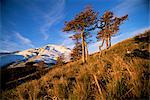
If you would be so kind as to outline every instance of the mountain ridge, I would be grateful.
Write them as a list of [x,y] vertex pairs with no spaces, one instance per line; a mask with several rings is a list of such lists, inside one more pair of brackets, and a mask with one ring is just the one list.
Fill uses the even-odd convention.
[[[0,61],[5,63],[0,63],[2,64],[0,66],[3,66],[10,63],[15,62],[17,63],[19,61],[34,62],[38,62],[43,61],[47,64],[56,64],[56,61],[59,56],[63,55],[64,57],[64,61],[66,62],[70,61],[70,57],[71,49],[67,48],[63,46],[51,44],[49,44],[42,47],[38,48],[32,48],[18,52],[2,53],[1,54],[0,59],[2,60]],[[22,58],[18,58],[19,56],[23,56]],[[11,60],[7,60],[6,62],[6,58],[8,58]],[[8,56],[12,56],[12,60],[10,57]],[[18,56],[15,56],[16,55]]]

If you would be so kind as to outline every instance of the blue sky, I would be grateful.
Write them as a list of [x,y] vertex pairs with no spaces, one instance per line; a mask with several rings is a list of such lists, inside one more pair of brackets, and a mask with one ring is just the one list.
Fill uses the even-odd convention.
[[[64,21],[68,21],[72,19],[78,13],[84,9],[86,5],[92,5],[95,11],[98,11],[100,16],[107,10],[109,10],[113,11],[116,16],[122,16],[126,14],[130,15],[129,16],[128,20],[123,24],[121,25],[119,33],[122,34],[112,38],[112,43],[114,44],[120,41],[133,36],[145,30],[150,28],[149,25],[149,4],[149,0],[1,0],[1,21],[0,30],[1,28],[0,35],[0,52],[5,51],[10,51],[23,50],[31,48],[36,48],[41,47],[45,45],[50,44],[62,45],[71,48],[73,47],[73,43],[71,39],[67,38],[74,33],[66,33],[62,32],[62,28],[64,27]],[[96,40],[95,36],[97,31],[93,32],[92,31],[93,37],[92,36],[93,42],[89,46],[90,53],[94,52],[98,50],[98,46],[101,42],[96,42]]]

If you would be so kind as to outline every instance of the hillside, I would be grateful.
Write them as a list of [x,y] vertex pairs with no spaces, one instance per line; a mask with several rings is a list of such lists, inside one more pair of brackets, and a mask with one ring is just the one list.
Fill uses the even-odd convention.
[[57,45],[56,45],[49,44],[39,48],[33,48],[22,51],[6,53],[1,53],[0,57],[1,79],[2,90],[14,88],[19,85],[26,82],[34,79],[38,79],[43,75],[48,72],[49,68],[56,64],[57,58],[62,55],[64,56],[65,63],[66,61],[67,63],[70,59],[70,55],[71,51],[70,49],[63,46]]
[[17,100],[21,100],[25,99],[34,100],[38,99],[51,100],[55,99],[62,100],[100,100],[111,100],[118,99],[116,100],[127,99],[140,99],[147,100],[150,95],[150,90],[149,77],[150,73],[149,62],[150,64],[149,57],[150,53],[149,49],[149,45],[150,41],[149,38],[150,30],[142,34],[129,39],[123,41],[113,46],[110,49],[101,51],[101,56],[97,53],[90,55],[88,59],[87,63],[83,64],[81,60],[75,61],[76,62],[71,62],[62,66],[54,66],[54,68],[50,69],[46,75],[37,80],[33,80],[20,85],[13,89],[2,91],[1,98],[2,96],[2,100],[11,100],[9,99]]

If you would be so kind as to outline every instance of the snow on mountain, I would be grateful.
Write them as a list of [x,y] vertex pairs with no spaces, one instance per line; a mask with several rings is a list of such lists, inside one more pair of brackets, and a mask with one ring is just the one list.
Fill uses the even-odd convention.
[[25,50],[17,53],[21,55],[22,55],[27,58],[29,58],[33,56],[37,55],[38,49],[31,48],[32,49]]
[[43,47],[34,49],[34,48],[23,51],[18,53],[20,55],[22,55],[28,59],[30,60],[28,61],[36,61],[34,62],[40,61],[44,61],[46,63],[53,63],[55,64],[58,57],[62,55],[64,56],[64,61],[67,62],[70,60],[70,56],[71,50],[63,46],[54,45],[48,44],[50,45],[47,45]]

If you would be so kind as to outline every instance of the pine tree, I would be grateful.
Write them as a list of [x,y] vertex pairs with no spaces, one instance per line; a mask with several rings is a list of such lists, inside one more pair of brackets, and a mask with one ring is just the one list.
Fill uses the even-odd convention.
[[80,59],[82,56],[82,44],[80,43],[76,44],[75,45],[75,46],[72,51],[71,56],[73,61],[76,60]]
[[76,33],[79,32],[80,32],[82,44],[82,57],[83,63],[86,62],[88,54],[86,39],[86,35],[88,35],[85,33],[89,33],[88,34],[90,33],[88,32],[92,30],[88,30],[94,25],[95,25],[97,18],[98,13],[94,11],[93,10],[92,8],[88,6],[85,10],[76,15],[74,19],[68,22],[65,22],[65,29],[64,27],[63,31],[68,32],[72,31]]
[[100,30],[97,35],[97,39],[100,40],[102,40],[102,44],[99,46],[99,50],[101,50],[102,45],[103,47],[104,42],[106,42],[106,47],[107,49],[110,48],[111,44],[111,37],[119,31],[119,27],[121,23],[122,25],[123,21],[125,21],[128,17],[128,15],[126,15],[122,17],[115,17],[113,13],[110,11],[106,11],[102,17],[101,16],[100,23]]

